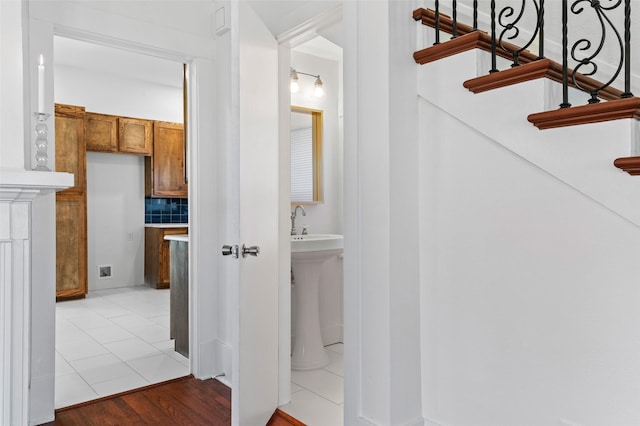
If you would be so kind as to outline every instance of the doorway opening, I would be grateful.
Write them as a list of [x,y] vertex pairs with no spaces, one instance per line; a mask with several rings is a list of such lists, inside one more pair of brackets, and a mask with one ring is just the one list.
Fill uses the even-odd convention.
[[[145,277],[145,235],[147,226],[187,230],[188,198],[150,198],[145,183],[147,154],[128,152],[116,143],[115,147],[105,149],[95,145],[85,150],[86,158],[86,250],[82,262],[86,262],[86,297],[69,300],[59,299],[56,305],[56,347],[55,408],[62,407],[186,375],[191,371],[189,359],[175,351],[169,335],[169,289],[155,289]],[[79,106],[106,125],[92,127],[84,120],[85,140],[91,139],[95,143],[105,129],[114,133],[105,136],[119,137],[124,122],[129,119],[141,120],[153,127],[158,122],[184,125],[186,99],[183,63],[68,38],[55,36],[54,91],[56,104]],[[70,237],[58,234],[57,239]],[[75,296],[82,296],[83,288]]]
[[[321,171],[322,202],[301,202],[291,199],[292,210],[297,204],[304,204],[305,216],[297,215],[296,232],[300,233],[303,228],[310,234],[343,234],[343,175],[342,170],[343,156],[342,47],[319,34],[303,43],[290,47],[290,68],[299,72],[321,77],[324,93],[320,97],[314,90],[314,78],[300,79],[298,90],[290,98],[291,107],[320,111],[322,116],[322,134]],[[291,402],[279,408],[307,424],[342,424],[344,396],[343,329],[344,310],[343,297],[343,262],[341,254],[324,261],[318,292],[318,303],[322,340],[329,363],[319,368],[308,370],[291,370]],[[296,300],[297,284],[291,286],[291,322],[295,323],[298,315],[304,314],[297,309]],[[295,327],[292,327],[292,351],[295,344]],[[292,120],[291,125],[293,140],[294,124]]]

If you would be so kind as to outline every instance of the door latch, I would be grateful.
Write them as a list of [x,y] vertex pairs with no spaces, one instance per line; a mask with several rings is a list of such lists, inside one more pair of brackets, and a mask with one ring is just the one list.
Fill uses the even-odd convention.
[[239,258],[239,254],[238,245],[223,245],[222,249],[221,251],[223,256],[227,256],[231,255],[235,258]]

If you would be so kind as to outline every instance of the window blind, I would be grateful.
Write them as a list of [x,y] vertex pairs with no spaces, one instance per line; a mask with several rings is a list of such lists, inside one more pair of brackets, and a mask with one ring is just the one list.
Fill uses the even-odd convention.
[[291,200],[298,201],[313,201],[313,148],[312,127],[291,130]]

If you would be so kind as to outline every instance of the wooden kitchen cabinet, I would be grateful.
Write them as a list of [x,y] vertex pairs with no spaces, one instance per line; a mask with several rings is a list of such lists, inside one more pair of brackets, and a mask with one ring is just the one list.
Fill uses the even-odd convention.
[[88,278],[87,271],[87,237],[86,196],[78,194],[69,194],[57,193],[56,198],[56,299],[84,297],[87,292],[87,282]]
[[154,125],[153,135],[153,155],[145,159],[145,195],[149,197],[174,198],[188,198],[188,186],[186,180],[186,167],[184,131],[182,124],[156,121]]
[[145,155],[152,155],[153,137],[152,128],[153,130],[153,122],[149,120],[123,117],[119,117],[118,122],[118,148],[119,152]]
[[170,242],[164,239],[165,235],[188,234],[188,227],[174,228],[145,227],[145,257],[144,274],[145,284],[155,288],[168,288],[170,285]]
[[86,159],[85,136],[85,111],[83,107],[55,104],[55,154],[56,171],[73,173],[75,177],[75,185],[56,194],[56,299],[82,297],[87,293],[87,232],[86,209]]
[[148,156],[152,154],[153,134],[152,135],[153,123],[151,120],[123,117],[105,114],[87,112],[85,116],[86,134],[86,149],[90,151],[135,154]]
[[118,152],[118,117],[111,115],[87,112],[85,115],[85,130],[86,148],[88,151],[109,152]]

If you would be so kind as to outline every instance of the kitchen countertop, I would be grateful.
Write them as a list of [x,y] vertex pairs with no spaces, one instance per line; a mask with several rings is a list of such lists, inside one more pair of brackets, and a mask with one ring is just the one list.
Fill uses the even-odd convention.
[[189,242],[189,235],[187,234],[178,234],[174,235],[166,235],[164,238],[164,240],[174,241]]
[[189,224],[181,223],[163,223],[159,224],[150,223],[146,224],[145,223],[145,228],[187,228]]

